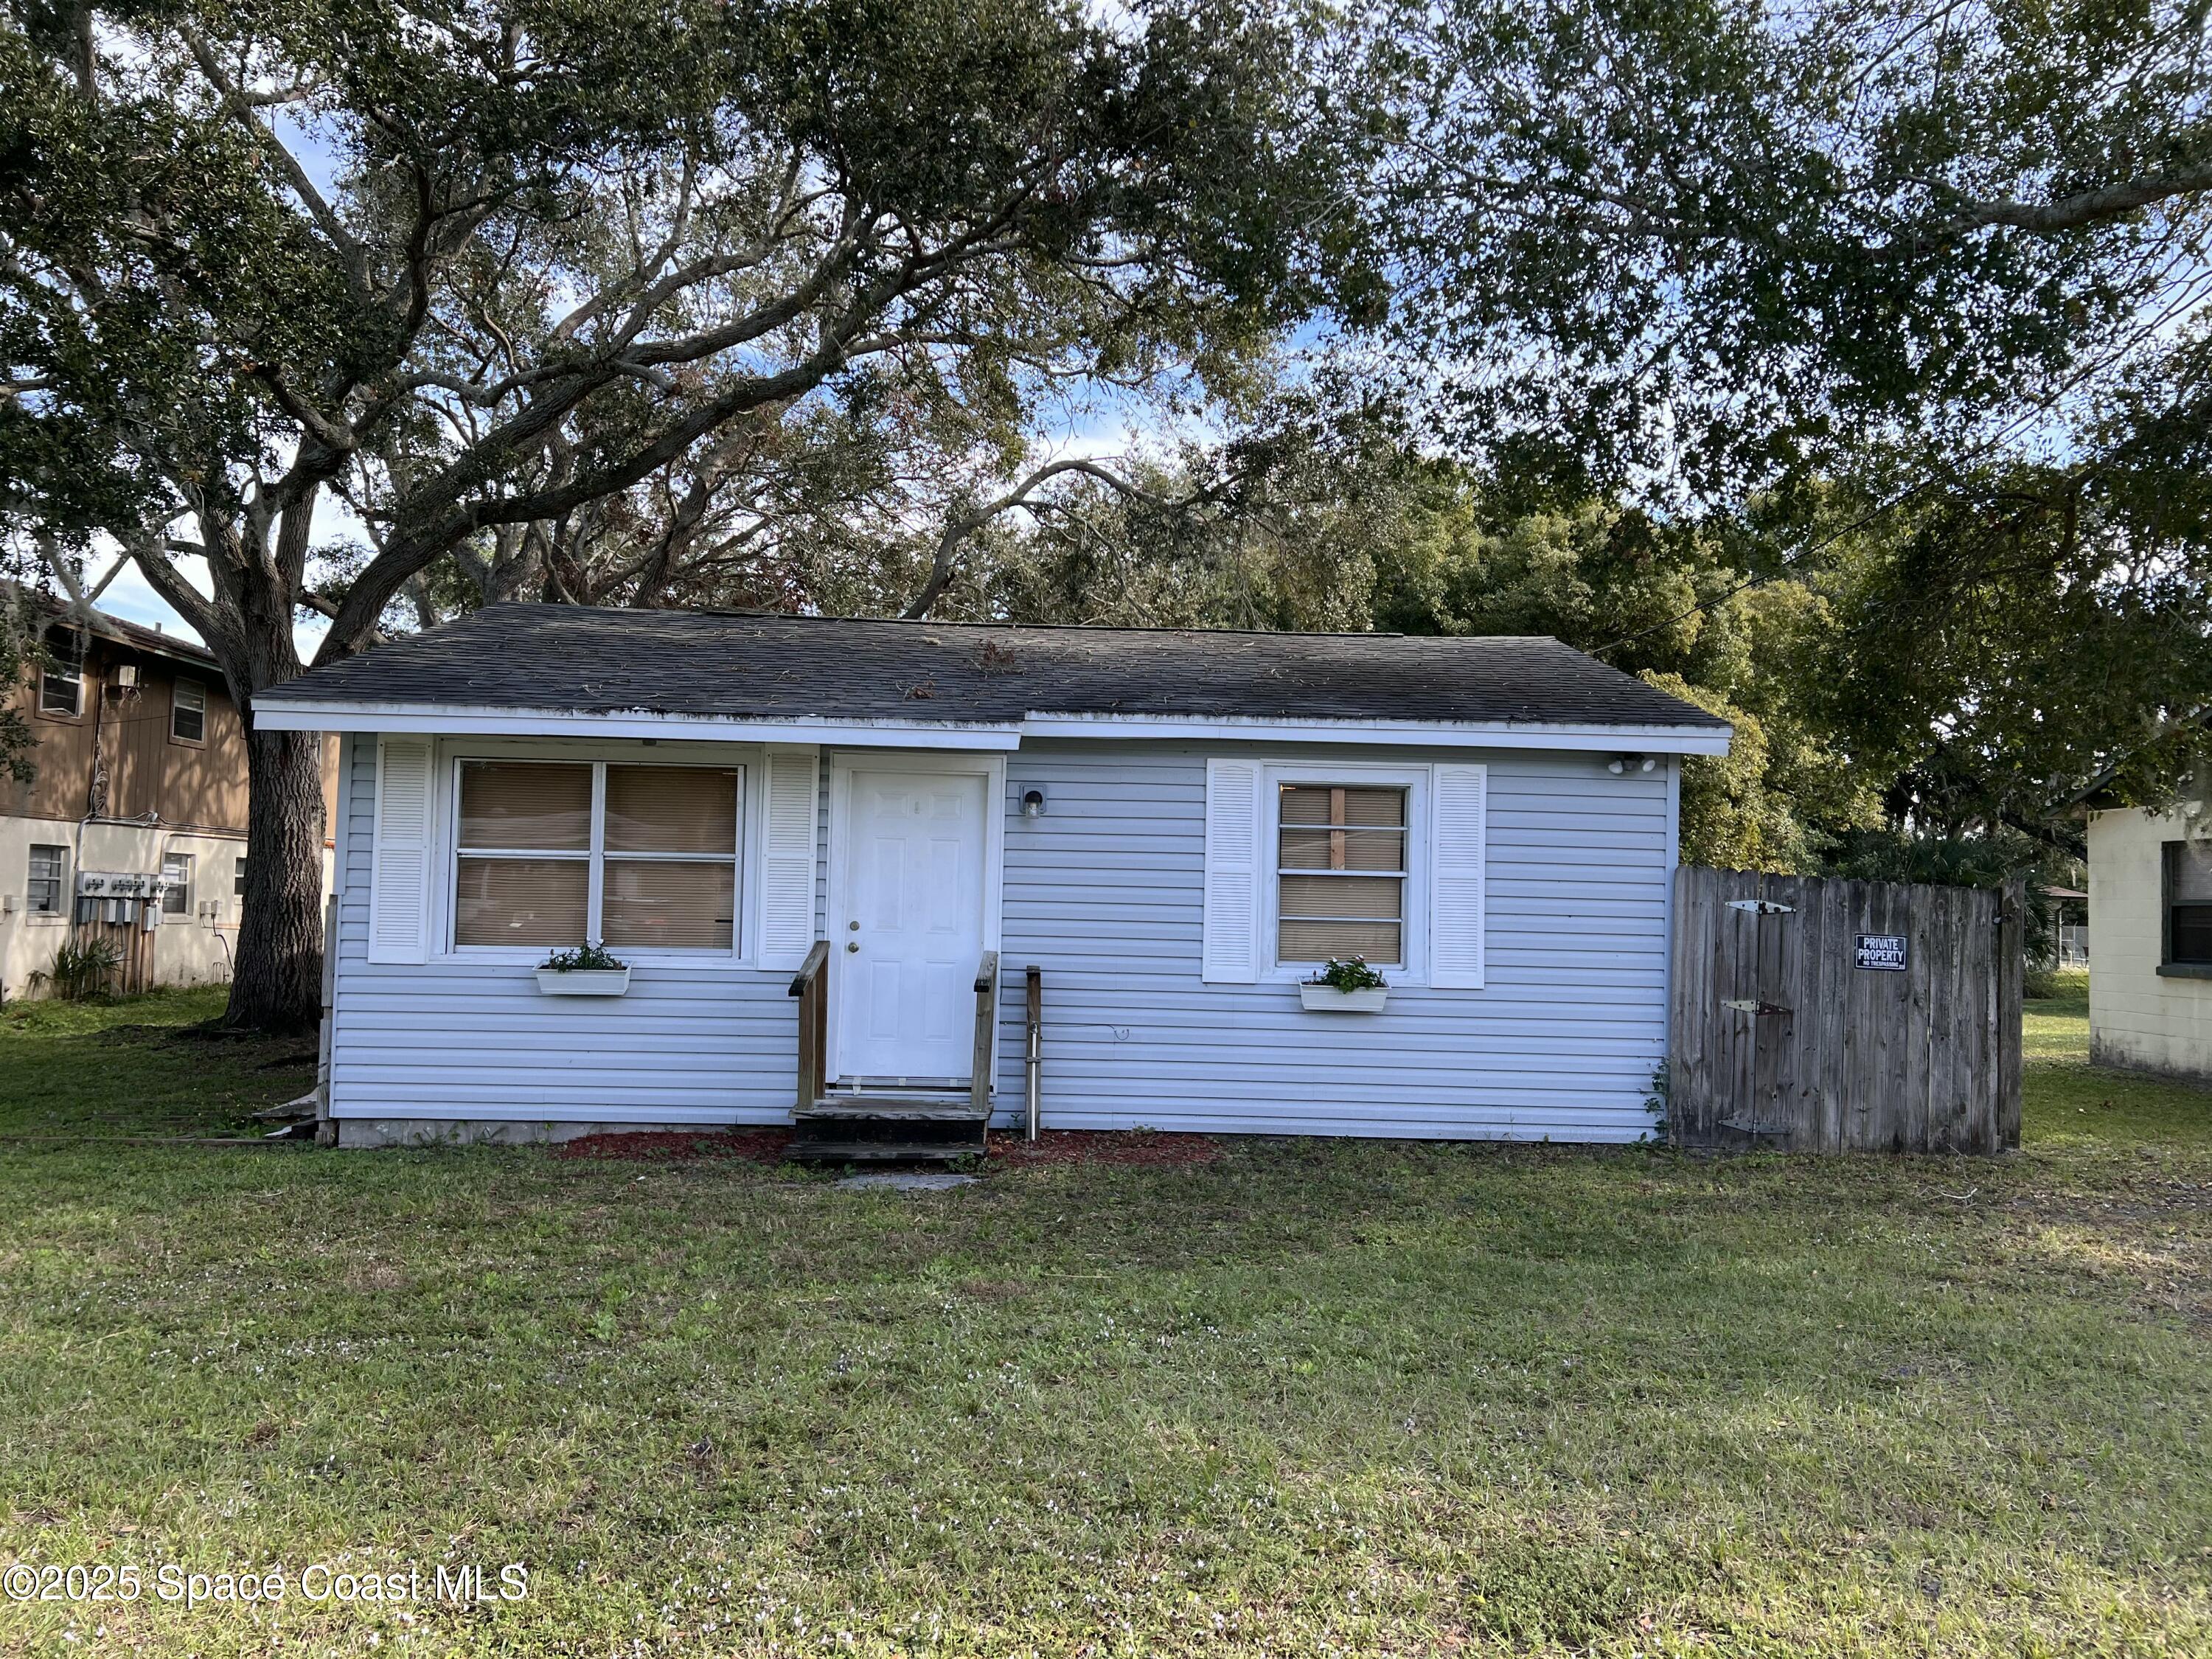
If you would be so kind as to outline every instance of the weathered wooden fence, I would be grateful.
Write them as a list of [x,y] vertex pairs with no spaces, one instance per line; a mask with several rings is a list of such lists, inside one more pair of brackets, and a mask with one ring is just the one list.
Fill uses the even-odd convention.
[[2023,896],[1960,888],[1775,876],[1683,866],[1676,874],[1668,1120],[1677,1144],[1809,1151],[1990,1152],[2019,1145]]

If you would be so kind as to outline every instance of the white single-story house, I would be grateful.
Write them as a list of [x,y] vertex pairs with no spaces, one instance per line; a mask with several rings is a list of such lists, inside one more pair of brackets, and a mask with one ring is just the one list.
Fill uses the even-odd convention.
[[2093,811],[2087,830],[2091,1054],[2094,1062],[2212,1082],[2212,842],[2205,827],[2179,813],[2133,807]]
[[[1603,1141],[1644,1136],[1667,1037],[1668,943],[1680,757],[1726,752],[1726,723],[1550,639],[1120,630],[502,605],[311,672],[255,702],[264,724],[343,734],[329,1111],[341,1143],[562,1136],[611,1127],[780,1124],[854,1100],[941,1101],[1012,1123],[1024,1112],[1028,970],[1042,997],[1037,1091],[1045,1127]],[[1305,1006],[1317,963],[1359,955],[1389,981],[1379,1011]],[[628,965],[620,995],[577,995],[543,960],[588,940]]]

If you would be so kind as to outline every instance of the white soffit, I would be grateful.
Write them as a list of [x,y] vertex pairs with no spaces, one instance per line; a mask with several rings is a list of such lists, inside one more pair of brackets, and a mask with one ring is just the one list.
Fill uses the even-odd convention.
[[770,720],[629,711],[590,712],[418,704],[317,703],[264,696],[253,701],[254,719],[268,729],[470,736],[647,738],[997,751],[1017,750],[1024,738],[1138,740],[1302,742],[1348,744],[1699,755],[1727,754],[1732,732],[1705,726],[1525,722],[1440,722],[1030,713],[1018,726],[815,718]]

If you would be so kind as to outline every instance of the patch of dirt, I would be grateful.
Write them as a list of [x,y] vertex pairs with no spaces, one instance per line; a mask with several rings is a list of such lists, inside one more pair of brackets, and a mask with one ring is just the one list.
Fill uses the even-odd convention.
[[733,1158],[770,1164],[781,1160],[792,1135],[787,1128],[763,1128],[760,1130],[613,1132],[580,1137],[560,1144],[553,1149],[553,1157],[566,1159],[597,1159],[663,1163]]
[[987,1166],[1012,1167],[1098,1164],[1170,1167],[1204,1165],[1218,1160],[1222,1149],[1213,1139],[1205,1135],[1139,1130],[1124,1132],[1043,1131],[1034,1144],[1022,1139],[1017,1132],[993,1135]]

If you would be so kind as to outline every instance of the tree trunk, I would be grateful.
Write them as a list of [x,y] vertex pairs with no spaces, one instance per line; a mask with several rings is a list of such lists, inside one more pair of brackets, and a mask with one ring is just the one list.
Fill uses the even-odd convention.
[[278,1032],[297,1032],[315,1030],[320,1015],[325,821],[320,734],[260,729],[249,725],[246,738],[251,804],[243,913],[226,1025]]

